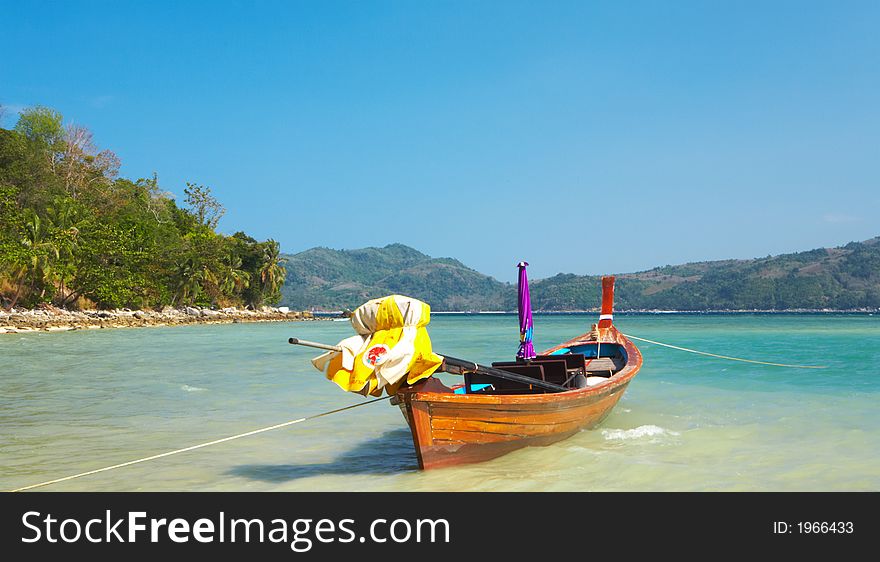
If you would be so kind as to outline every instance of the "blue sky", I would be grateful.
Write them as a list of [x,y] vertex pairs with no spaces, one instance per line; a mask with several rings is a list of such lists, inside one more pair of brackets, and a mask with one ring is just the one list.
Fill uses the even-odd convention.
[[13,126],[15,109],[40,103],[60,110],[68,120],[92,128],[97,143],[121,156],[123,176],[137,178],[157,173],[165,190],[181,195],[186,180],[210,186],[228,209],[220,230],[279,240],[287,253],[318,246],[352,248],[401,242],[437,257],[451,256],[504,281],[515,281],[517,261],[528,260],[533,279],[563,272],[590,274],[632,271],[695,260],[754,257],[839,244],[880,235],[880,2],[427,2],[0,2],[0,102],[9,110],[3,126]]

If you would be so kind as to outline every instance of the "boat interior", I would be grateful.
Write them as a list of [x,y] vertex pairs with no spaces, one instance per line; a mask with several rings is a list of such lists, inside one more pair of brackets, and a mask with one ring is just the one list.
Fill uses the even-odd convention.
[[[529,360],[524,360],[493,362],[492,367],[498,369],[573,389],[591,387],[606,381],[626,365],[627,359],[624,347],[615,343],[585,342],[559,349],[548,355],[539,355]],[[504,379],[481,373],[473,372],[464,375],[464,384],[453,388],[457,394],[539,394],[551,391],[521,382]]]

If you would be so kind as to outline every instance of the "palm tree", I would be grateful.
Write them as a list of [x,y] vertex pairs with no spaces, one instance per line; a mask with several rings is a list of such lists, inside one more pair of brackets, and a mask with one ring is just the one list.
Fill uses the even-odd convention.
[[21,252],[17,252],[3,257],[5,257],[2,269],[0,269],[16,287],[16,292],[8,302],[7,309],[13,309],[21,296],[25,283],[24,282],[27,272],[26,260]]
[[66,198],[55,198],[53,205],[47,208],[48,219],[53,231],[53,240],[56,246],[59,258],[55,273],[60,285],[57,302],[63,307],[76,298],[77,292],[68,292],[66,286],[67,276],[73,272],[73,261],[79,246],[79,229],[77,225],[81,219],[72,199]]
[[17,254],[17,260],[12,266],[19,286],[10,306],[13,308],[22,295],[25,284],[29,281],[29,296],[33,298],[39,285],[41,299],[45,293],[45,284],[52,274],[53,260],[59,259],[59,249],[51,240],[47,240],[46,231],[43,223],[36,213],[31,212],[25,224],[24,234],[20,241],[22,251]]
[[258,271],[260,282],[261,294],[261,298],[270,297],[276,294],[283,283],[284,278],[286,274],[286,269],[280,264],[286,260],[280,257],[280,244],[272,239],[270,239],[262,244],[262,254],[260,264]]
[[176,292],[171,304],[192,304],[197,296],[201,286],[203,270],[192,257],[188,257],[182,261],[178,263],[175,269],[176,287]]
[[247,288],[250,283],[250,274],[246,271],[242,270],[242,260],[240,256],[231,255],[223,262],[222,280],[220,284],[220,288],[223,293],[229,295]]

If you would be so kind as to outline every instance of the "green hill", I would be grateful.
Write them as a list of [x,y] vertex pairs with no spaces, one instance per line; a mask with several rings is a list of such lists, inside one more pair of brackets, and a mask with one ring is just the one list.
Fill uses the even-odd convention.
[[[618,275],[616,287],[616,309],[687,310],[735,310],[850,309],[880,307],[880,237],[863,242],[854,242],[838,248],[821,249],[756,259],[701,262],[655,268],[647,271]],[[532,293],[533,307],[542,310],[567,310],[591,308],[599,301],[599,281],[597,277],[560,274],[534,283]]]
[[[879,237],[862,242],[854,242],[841,247],[815,250],[756,259],[701,262],[655,268],[647,271],[617,275],[616,306],[617,310],[746,310],[843,309],[880,308],[880,241]],[[355,307],[369,299],[392,293],[401,293],[425,300],[436,310],[516,310],[516,288],[475,271],[450,258],[432,258],[400,243],[384,247],[349,250],[313,249],[287,257],[287,277],[283,290],[282,302],[294,308],[332,310]],[[587,310],[597,308],[600,297],[599,277],[559,274],[553,277],[531,281],[531,296],[534,309],[549,311]]]
[[739,310],[841,309],[880,308],[880,237],[862,242],[853,242],[842,247],[821,249],[748,260],[732,260],[694,263],[656,268],[649,271],[620,276],[619,308],[690,310]]
[[515,288],[476,271],[451,258],[432,258],[402,244],[392,244],[381,248],[368,248],[352,250],[335,250],[327,248],[313,248],[294,255],[285,255],[286,278],[282,291],[282,303],[296,309],[338,310],[355,308],[367,300],[395,293],[408,295],[429,303],[436,310],[498,310],[504,306],[504,296]]

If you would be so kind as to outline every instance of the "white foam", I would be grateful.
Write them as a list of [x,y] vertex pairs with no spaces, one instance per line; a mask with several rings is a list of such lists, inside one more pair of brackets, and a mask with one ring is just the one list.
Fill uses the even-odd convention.
[[606,440],[623,440],[638,439],[646,437],[653,437],[665,435],[670,435],[674,436],[681,435],[677,432],[673,431],[654,425],[645,425],[630,429],[625,430],[621,429],[605,429],[601,431]]
[[181,386],[181,389],[187,392],[198,392],[207,390],[208,389],[197,387],[196,387],[185,384]]

